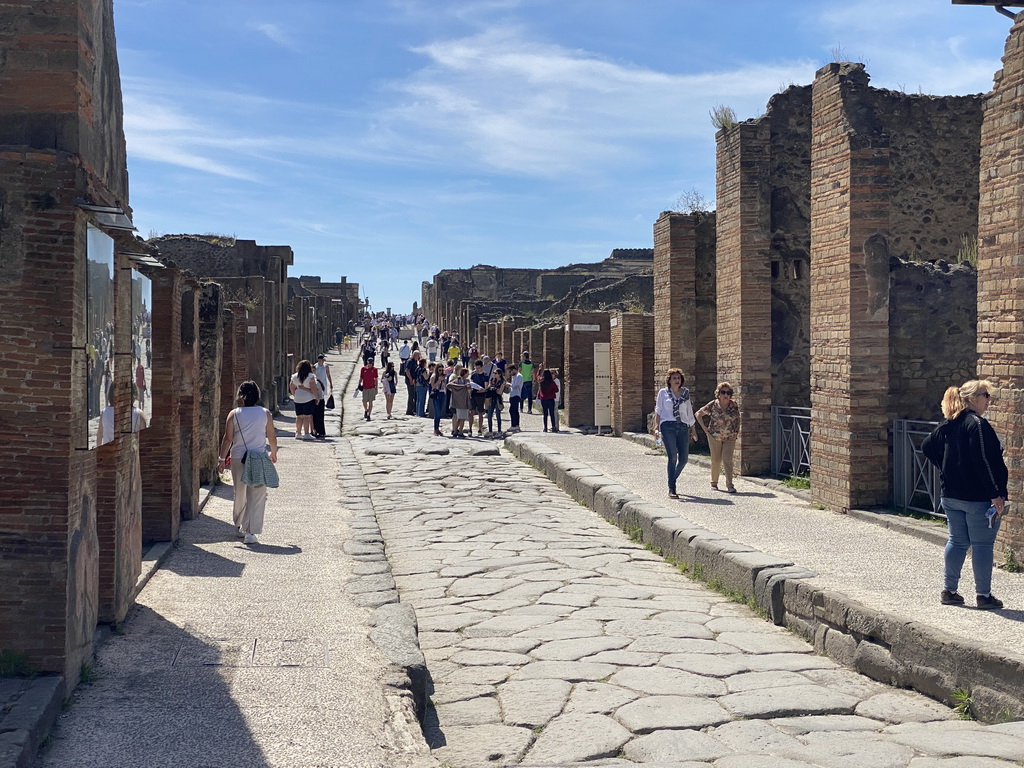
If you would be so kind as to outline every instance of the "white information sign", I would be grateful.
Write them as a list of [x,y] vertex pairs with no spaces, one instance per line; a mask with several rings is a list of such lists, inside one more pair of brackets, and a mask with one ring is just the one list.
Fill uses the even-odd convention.
[[595,332],[600,331],[600,325],[596,324],[572,324],[572,331],[584,331]]
[[249,334],[256,334],[258,331],[258,326],[248,326],[247,329]]
[[594,427],[611,427],[611,402],[610,343],[594,343]]
[[610,320],[610,327],[617,327],[618,323],[618,317],[612,317]]

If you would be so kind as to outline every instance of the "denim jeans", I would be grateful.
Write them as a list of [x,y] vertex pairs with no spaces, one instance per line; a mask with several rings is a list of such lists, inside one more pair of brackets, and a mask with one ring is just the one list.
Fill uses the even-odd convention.
[[418,384],[416,386],[416,415],[419,417],[425,417],[426,413],[426,403],[429,390],[428,385]]
[[689,426],[683,422],[669,421],[661,421],[660,426],[660,431],[668,459],[667,471],[669,492],[676,493],[677,488],[676,482],[688,460],[689,446]]
[[947,516],[949,536],[944,552],[944,590],[957,591],[963,564],[970,546],[977,595],[989,595],[991,590],[991,580],[993,565],[993,545],[1000,525],[996,521],[990,529],[986,512],[991,505],[989,501],[967,501],[942,497],[941,502]]
[[522,412],[524,404],[531,414],[534,400],[532,381],[524,381],[522,392],[520,407]]
[[446,414],[446,394],[444,390],[432,390],[431,394],[433,410],[433,414],[434,432],[439,431],[441,418]]
[[487,411],[488,432],[493,432],[493,425],[494,417],[497,417],[498,432],[502,431],[501,430],[502,411],[499,408],[497,398],[491,398],[491,403],[489,408]]

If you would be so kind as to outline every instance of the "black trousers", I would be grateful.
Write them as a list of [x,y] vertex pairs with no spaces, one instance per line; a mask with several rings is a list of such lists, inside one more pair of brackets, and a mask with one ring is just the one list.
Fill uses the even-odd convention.
[[315,435],[326,436],[325,417],[325,410],[326,400],[322,398],[315,406],[313,417],[313,432]]
[[409,384],[407,381],[407,394],[408,398],[407,403],[407,410],[406,415],[411,416],[416,415],[416,389],[415,384]]

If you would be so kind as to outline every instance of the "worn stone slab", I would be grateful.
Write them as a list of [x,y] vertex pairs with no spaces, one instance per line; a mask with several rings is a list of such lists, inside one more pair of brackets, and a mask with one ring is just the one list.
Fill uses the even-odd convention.
[[544,729],[527,755],[524,762],[533,765],[564,765],[615,756],[630,737],[630,732],[607,716],[595,714],[568,714],[555,719]]
[[505,724],[533,728],[545,726],[548,722],[561,713],[573,688],[571,683],[563,680],[545,679],[507,682],[498,689],[498,700],[501,706]]
[[430,698],[435,705],[446,704],[488,696],[494,694],[494,689],[492,685],[466,684],[458,685],[446,684],[443,686],[435,689]]
[[530,729],[488,724],[475,726],[453,726],[444,729],[447,745],[434,750],[432,756],[442,764],[447,763],[454,766],[501,765],[519,763],[535,737]]
[[726,693],[726,684],[717,679],[698,675],[680,670],[656,667],[652,668],[629,668],[616,672],[608,681],[609,683],[652,695],[720,696]]
[[606,663],[626,667],[643,667],[652,666],[658,663],[660,658],[659,654],[633,652],[621,651],[606,651],[585,657],[581,660],[602,663]]
[[811,715],[807,716],[779,718],[768,721],[782,732],[797,735],[825,731],[881,731],[886,724],[871,719],[855,715]]
[[591,637],[585,638],[552,641],[545,643],[532,651],[530,655],[541,660],[564,661],[574,661],[604,651],[621,649],[632,642],[630,638],[612,637]]
[[742,720],[727,723],[708,732],[727,746],[739,752],[766,754],[772,754],[785,749],[799,749],[804,745],[798,739],[775,728],[770,721],[760,720]]
[[604,679],[616,672],[617,667],[607,664],[573,661],[536,661],[521,668],[514,674],[513,679],[518,680],[528,680],[544,678],[566,680],[572,682],[594,681]]
[[916,694],[912,694],[899,691],[888,691],[876,695],[858,704],[855,711],[857,715],[891,723],[924,722],[955,719],[956,715],[947,707],[939,703]]
[[603,628],[600,622],[592,620],[585,621],[572,619],[565,619],[557,621],[549,621],[539,626],[520,632],[517,636],[551,641],[565,639],[595,637],[603,635]]
[[773,718],[804,714],[852,714],[858,702],[855,698],[834,692],[818,685],[799,685],[728,694],[720,699],[721,703],[738,716],[749,718]]
[[993,758],[970,756],[959,756],[946,758],[924,757],[916,757],[909,763],[908,768],[1008,768],[1009,764],[1005,761]]
[[729,692],[734,693],[770,688],[805,685],[812,684],[813,681],[798,673],[785,671],[770,671],[768,672],[756,672],[742,673],[729,677],[726,681]]
[[621,706],[635,700],[640,696],[637,692],[607,683],[595,682],[584,682],[576,685],[565,707],[565,713],[595,713],[608,714],[613,712]]
[[481,637],[461,639],[460,648],[470,650],[503,651],[516,654],[525,654],[540,644],[541,640],[517,637]]
[[666,667],[678,669],[710,677],[727,677],[748,671],[747,657],[740,654],[721,655],[705,654],[669,654],[661,657],[659,664]]
[[656,695],[641,698],[620,708],[614,715],[615,719],[632,732],[641,734],[664,729],[701,729],[731,721],[734,717],[714,700],[698,697]]
[[628,619],[608,622],[606,630],[609,634],[637,638],[649,636],[656,636],[701,639],[713,639],[713,633],[703,626],[702,622],[709,619],[706,615],[698,614],[692,616],[699,618],[701,622],[663,621],[656,616],[645,620]]
[[[473,667],[462,667],[446,673],[443,677],[435,674],[433,679],[443,681],[445,685],[496,685],[505,681],[516,668],[504,666],[497,667],[491,666],[477,666]],[[434,665],[430,665],[432,674]]]
[[737,653],[737,648],[711,640],[668,637],[657,635],[651,635],[638,638],[628,646],[626,650],[641,652],[651,652],[667,654],[684,654],[733,655]]
[[998,758],[1015,761],[1024,761],[1024,738],[994,731],[976,723],[952,722],[909,723],[887,727],[883,732],[890,739],[927,755],[973,756]]
[[815,740],[801,748],[781,751],[780,755],[786,758],[805,761],[815,765],[825,765],[837,768],[898,768],[906,767],[914,756],[913,750],[906,746],[854,733],[819,733],[809,736]]
[[369,456],[380,456],[384,455],[393,456],[400,456],[405,454],[404,449],[400,447],[382,446],[372,446],[365,449],[364,453]]
[[715,768],[817,768],[817,766],[807,762],[783,758],[773,755],[740,754],[726,756],[715,762]]
[[723,632],[718,635],[717,641],[734,646],[745,652],[753,654],[784,653],[813,653],[814,649],[807,643],[801,639],[781,630],[777,630],[772,635],[761,632]]
[[666,730],[638,737],[629,742],[623,750],[624,757],[638,763],[658,763],[671,764],[680,758],[704,762],[711,761],[726,756],[732,751],[722,743],[705,733],[691,730]]
[[482,697],[442,704],[435,702],[435,708],[440,725],[444,728],[452,726],[471,726],[491,723],[496,724],[502,722],[498,702],[492,697]]
[[501,636],[506,637],[519,633],[550,622],[550,618],[543,616],[497,616],[467,627],[463,631],[464,636],[469,637]]

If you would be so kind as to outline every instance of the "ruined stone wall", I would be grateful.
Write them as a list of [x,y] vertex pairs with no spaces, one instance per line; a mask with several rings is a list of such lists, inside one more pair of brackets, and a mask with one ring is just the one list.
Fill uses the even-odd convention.
[[952,266],[947,263],[910,262],[890,259],[889,338],[890,347],[889,376],[890,419],[942,420],[939,403],[946,388],[975,378],[977,365],[976,339],[977,323],[977,272],[967,265]]
[[550,272],[540,274],[537,279],[536,292],[539,298],[555,301],[562,297],[567,293],[579,287],[593,276],[588,273],[576,273]]
[[213,484],[217,479],[217,468],[221,435],[221,381],[224,362],[225,311],[221,288],[217,283],[205,283],[202,288],[199,304],[199,320],[200,324],[199,339],[199,420],[201,431],[199,441],[199,482],[204,485]]

